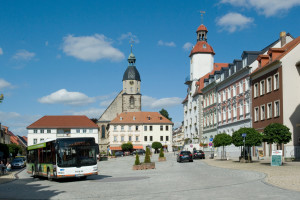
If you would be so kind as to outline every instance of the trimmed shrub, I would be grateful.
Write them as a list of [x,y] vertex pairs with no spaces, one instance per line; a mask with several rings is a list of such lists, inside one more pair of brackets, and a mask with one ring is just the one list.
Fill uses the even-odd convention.
[[164,152],[162,147],[160,150],[159,156],[160,158],[164,157]]
[[113,151],[113,156],[115,156],[115,151]]
[[146,153],[144,161],[144,163],[151,163],[150,154],[150,149],[148,148],[146,148]]
[[138,153],[136,153],[135,165],[140,165],[141,163],[140,162]]

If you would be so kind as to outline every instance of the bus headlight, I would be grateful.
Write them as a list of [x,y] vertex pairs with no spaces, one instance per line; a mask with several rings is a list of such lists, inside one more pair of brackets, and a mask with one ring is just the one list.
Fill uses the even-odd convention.
[[96,165],[94,168],[93,166],[93,171],[98,171],[98,167]]

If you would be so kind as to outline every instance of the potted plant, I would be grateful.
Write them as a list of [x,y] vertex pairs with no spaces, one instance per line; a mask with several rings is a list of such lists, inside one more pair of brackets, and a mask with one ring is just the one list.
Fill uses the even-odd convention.
[[154,169],[155,167],[155,162],[151,162],[150,155],[150,149],[148,148],[146,148],[146,153],[144,161],[144,163],[142,163],[143,167],[143,169]]
[[164,161],[166,161],[166,157],[164,157],[164,152],[162,147],[160,150],[159,156],[159,160],[158,158],[159,162]]
[[138,153],[136,151],[136,157],[135,162],[133,166],[133,170],[139,170],[143,169],[143,167],[140,162]]

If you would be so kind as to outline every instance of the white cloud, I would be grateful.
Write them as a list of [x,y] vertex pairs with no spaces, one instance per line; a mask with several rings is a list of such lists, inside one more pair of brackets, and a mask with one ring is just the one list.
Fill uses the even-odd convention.
[[247,0],[249,1],[243,0],[221,0],[220,4],[221,3],[228,3],[234,6],[237,6],[251,8],[257,9],[258,13],[265,15],[266,17],[275,16],[280,16],[281,13],[288,12],[288,10],[292,8],[300,5],[300,0]]
[[12,88],[14,86],[10,85],[12,84],[10,83],[5,80],[0,78],[0,89],[8,88]]
[[76,105],[84,105],[95,102],[95,98],[86,96],[85,94],[78,92],[70,92],[65,89],[61,89],[47,96],[45,96],[37,100],[41,103],[50,104],[57,104]]
[[165,46],[172,47],[176,47],[176,44],[173,42],[165,42],[161,40],[159,40],[158,43],[159,46]]
[[66,113],[74,115],[85,115],[90,118],[96,118],[98,119],[102,114],[105,110],[105,109],[94,108],[90,108],[90,109],[79,111],[67,111]]
[[173,128],[177,128],[181,126],[182,124],[182,122],[174,122],[174,124]]
[[230,32],[230,33],[234,32],[238,29],[241,30],[249,26],[253,23],[253,18],[249,18],[237,13],[229,12],[231,13],[229,13],[218,19],[217,20],[217,25],[221,27],[222,27],[222,29]]
[[94,62],[98,60],[104,59],[108,59],[112,61],[119,61],[125,58],[124,54],[119,50],[113,47],[112,44],[111,40],[110,40],[103,35],[97,34],[96,34],[92,36],[86,36],[76,37],[72,35],[67,35],[69,36],[64,37],[63,48],[64,53],[65,53],[70,56],[86,61],[90,61]]
[[152,97],[146,96],[142,96],[142,107],[155,108],[161,108],[172,107],[181,104],[182,100],[182,99],[177,97],[173,97],[157,99]]
[[188,42],[187,42],[183,45],[183,49],[186,51],[190,51],[193,45],[192,43]]
[[114,99],[110,99],[108,100],[107,100],[100,102],[100,106],[107,107],[111,104]]
[[122,34],[118,39],[121,44],[123,40],[128,40],[130,43],[130,41],[134,41],[134,43],[138,43],[140,42],[137,36],[132,34],[133,33],[129,32],[125,34]]
[[0,55],[3,55],[3,50],[0,46]]
[[13,57],[13,59],[18,60],[26,60],[28,61],[35,57],[35,53],[27,51],[28,50],[23,49],[22,50],[18,50],[18,51]]
[[9,130],[13,132],[16,135],[26,136],[27,135],[27,131],[26,127],[28,126],[40,118],[42,116],[36,115],[22,115],[18,113],[14,112],[4,112],[0,111],[0,120],[2,124],[3,125],[9,127]]

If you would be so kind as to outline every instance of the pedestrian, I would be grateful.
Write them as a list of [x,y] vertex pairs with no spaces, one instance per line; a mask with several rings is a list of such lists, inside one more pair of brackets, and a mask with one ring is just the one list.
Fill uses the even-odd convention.
[[6,167],[6,172],[10,172],[11,170],[11,166],[10,162],[7,162]]
[[2,176],[4,173],[5,164],[4,166],[2,159],[0,162],[0,172]]

